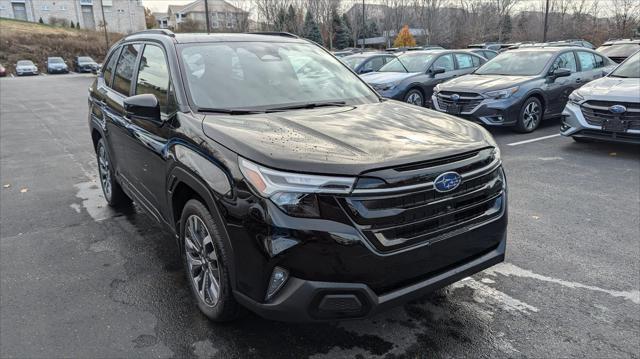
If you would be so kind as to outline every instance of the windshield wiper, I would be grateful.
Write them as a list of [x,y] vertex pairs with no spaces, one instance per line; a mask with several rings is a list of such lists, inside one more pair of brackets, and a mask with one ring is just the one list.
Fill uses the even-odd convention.
[[197,110],[199,112],[218,113],[234,115],[243,115],[252,114],[265,113],[262,111],[251,110],[245,109],[236,109],[214,108],[208,108],[198,107]]
[[346,105],[346,102],[342,101],[331,101],[333,102],[328,102],[308,103],[293,105],[280,107],[270,108],[264,112],[274,112],[290,110],[299,109],[309,109],[321,107],[337,106],[338,107]]
[[622,78],[630,78],[627,76],[619,75],[611,74],[610,73],[609,77]]

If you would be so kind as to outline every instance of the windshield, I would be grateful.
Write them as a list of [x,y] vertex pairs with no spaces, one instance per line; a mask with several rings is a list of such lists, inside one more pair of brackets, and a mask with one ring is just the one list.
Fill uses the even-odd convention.
[[298,104],[328,102],[341,102],[348,105],[375,102],[379,101],[377,95],[361,80],[346,68],[344,64],[315,45],[303,43],[237,42],[219,42],[221,43],[187,44],[180,46],[179,51],[192,102],[200,109],[266,109]]
[[361,63],[365,61],[366,57],[356,56],[349,56],[341,58],[343,59],[341,60],[351,68],[354,69],[360,65]]
[[22,60],[17,62],[17,66],[33,66],[33,62],[29,60]]
[[549,51],[508,51],[494,58],[476,70],[475,74],[484,75],[500,75],[523,76],[531,76],[540,74],[544,69],[549,60],[553,57],[554,53]]
[[635,54],[629,58],[612,72],[610,75],[611,77],[634,78],[640,78],[640,52],[636,52]]
[[417,72],[425,72],[427,68],[427,64],[435,57],[435,54],[417,53],[413,53],[411,54],[404,54],[397,57],[392,60],[378,70],[378,72],[408,72],[412,73]]
[[640,49],[640,44],[621,44],[617,45],[611,45],[599,47],[597,51],[604,55],[608,57],[627,57]]
[[78,62],[87,62],[91,63],[95,61],[90,57],[78,57]]
[[52,63],[63,63],[63,59],[58,57],[54,57],[56,58],[49,58],[49,62]]

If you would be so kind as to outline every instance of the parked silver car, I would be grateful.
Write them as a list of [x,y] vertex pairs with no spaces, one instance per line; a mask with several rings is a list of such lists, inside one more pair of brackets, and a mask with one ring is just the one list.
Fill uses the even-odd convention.
[[591,82],[572,92],[563,113],[563,121],[560,134],[571,137],[580,143],[591,139],[600,139],[623,142],[640,143],[640,50],[626,60],[605,77]]
[[16,76],[33,75],[37,75],[38,73],[38,69],[36,65],[30,60],[21,60],[16,63],[15,69],[16,68]]

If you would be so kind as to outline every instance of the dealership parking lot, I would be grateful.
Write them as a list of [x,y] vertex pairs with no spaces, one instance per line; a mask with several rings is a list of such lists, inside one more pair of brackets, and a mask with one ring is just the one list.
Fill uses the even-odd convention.
[[640,357],[640,147],[605,143],[579,144],[558,135],[559,120],[548,121],[532,134],[520,135],[507,130],[491,129],[500,146],[509,183],[510,219],[506,262],[416,301],[367,320],[320,324],[292,324],[267,321],[250,314],[231,324],[210,324],[194,305],[185,280],[178,253],[171,238],[140,210],[119,214],[106,207],[97,178],[97,168],[87,124],[87,91],[92,75],[67,75],[0,79],[0,300],[0,357],[292,357],[518,357]]

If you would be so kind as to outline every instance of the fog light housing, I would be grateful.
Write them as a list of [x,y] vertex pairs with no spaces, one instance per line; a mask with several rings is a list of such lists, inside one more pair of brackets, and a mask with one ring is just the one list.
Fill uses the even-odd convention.
[[281,267],[275,267],[270,278],[265,299],[268,301],[270,299],[284,286],[289,276],[289,271]]

